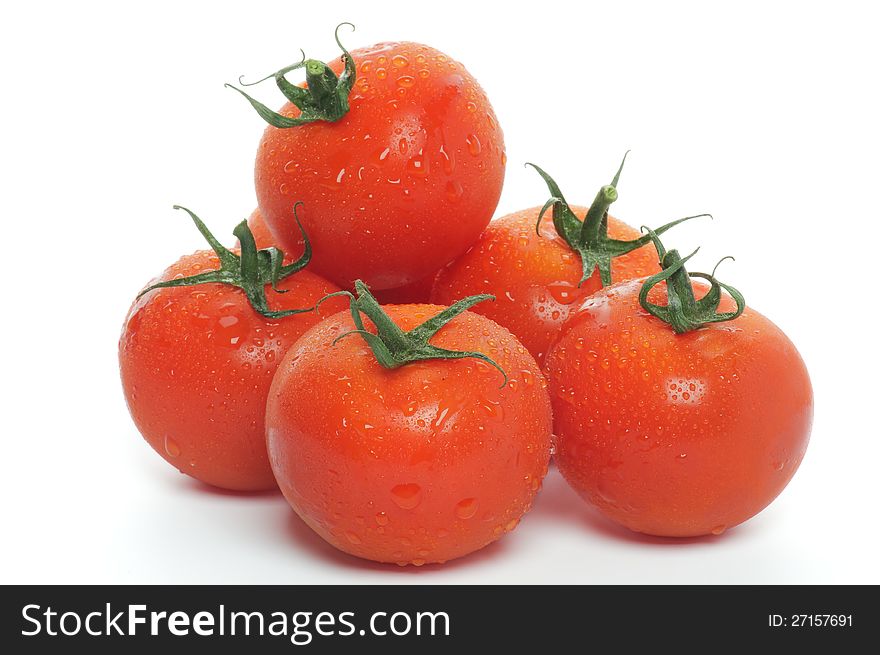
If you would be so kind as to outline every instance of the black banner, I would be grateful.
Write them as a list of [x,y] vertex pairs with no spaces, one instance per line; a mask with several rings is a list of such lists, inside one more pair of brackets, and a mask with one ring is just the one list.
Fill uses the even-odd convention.
[[588,652],[604,645],[623,648],[667,646],[686,651],[707,651],[738,646],[809,644],[817,648],[854,646],[877,632],[875,587],[583,587],[511,586],[507,587],[383,586],[306,587],[204,586],[180,587],[134,586],[5,587],[2,602],[2,641],[5,652],[61,653],[80,646],[90,653],[115,653],[135,643],[162,648],[163,653],[196,652],[228,640],[231,646],[256,647],[260,653],[309,652],[353,652],[359,648],[382,648],[382,652],[439,653],[461,646],[515,649],[519,652],[574,648]]

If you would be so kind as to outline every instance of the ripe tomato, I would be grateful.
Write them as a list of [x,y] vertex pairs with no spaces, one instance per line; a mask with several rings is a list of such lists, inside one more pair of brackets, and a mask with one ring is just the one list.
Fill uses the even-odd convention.
[[[535,228],[540,208],[535,207],[510,214],[492,222],[472,248],[439,273],[431,295],[432,303],[445,304],[463,296],[480,293],[489,293],[496,296],[496,302],[480,304],[473,309],[508,328],[526,346],[540,364],[562,325],[585,298],[603,287],[598,274],[591,275],[579,288],[578,284],[582,276],[582,264],[578,254],[560,237],[551,221],[542,221],[537,235]],[[612,279],[621,280],[648,275],[658,270],[656,256],[650,246],[645,246],[612,260]],[[609,215],[608,232],[611,238],[623,240],[637,239],[642,235],[636,230]],[[587,208],[573,206],[572,211],[585,216]]]
[[[806,368],[794,346],[778,327],[750,307],[729,323],[712,323],[682,334],[643,309],[638,300],[643,280],[621,282],[602,290],[582,304],[566,324],[546,361],[554,412],[558,467],[574,489],[608,517],[633,530],[654,535],[681,537],[720,533],[758,513],[778,495],[798,469],[808,442],[813,408],[812,391]],[[651,303],[662,304],[667,285],[661,282],[646,296]],[[718,309],[732,313],[737,305],[725,294]],[[697,297],[704,295],[708,285],[696,283]]]
[[[119,343],[120,371],[127,404],[137,427],[147,442],[165,459],[182,472],[211,485],[234,490],[262,490],[276,488],[265,447],[264,419],[266,399],[273,375],[284,354],[297,338],[327,315],[345,306],[339,298],[331,298],[316,311],[280,318],[267,318],[256,312],[241,289],[217,283],[192,286],[154,289],[139,297],[129,310]],[[271,309],[280,311],[311,307],[324,296],[339,289],[315,274],[302,270],[278,282],[278,288],[287,293],[274,293],[268,285],[266,289]],[[161,282],[217,270],[221,262],[212,251],[200,251],[183,257],[160,275]]]
[[[437,50],[418,43],[384,43],[350,53],[356,65],[356,81],[348,99],[350,110],[336,122],[319,121],[288,128],[267,127],[258,148],[255,166],[255,183],[260,211],[285,252],[298,253],[301,237],[290,219],[291,207],[296,200],[304,201],[303,224],[315,248],[311,269],[347,289],[360,277],[373,289],[397,288],[422,279],[466,250],[490,221],[500,195],[505,167],[504,138],[493,110],[481,87],[462,65]],[[300,117],[300,110],[289,102],[279,112],[282,117]],[[343,72],[343,61],[338,59],[328,64],[336,74]]]
[[[382,367],[368,345],[357,335],[333,342],[356,327],[349,312],[340,313],[315,326],[295,344],[279,367],[269,395],[266,422],[270,460],[282,491],[298,515],[325,540],[347,553],[376,561],[418,565],[444,561],[476,551],[514,528],[531,503],[548,468],[552,416],[544,380],[533,358],[508,331],[478,314],[466,312],[447,323],[430,342],[445,349],[468,349],[489,355],[507,372],[507,385],[500,389],[501,373],[481,360],[467,359],[417,361],[391,370]],[[408,331],[444,308],[432,305],[394,305],[383,308],[397,325]]]

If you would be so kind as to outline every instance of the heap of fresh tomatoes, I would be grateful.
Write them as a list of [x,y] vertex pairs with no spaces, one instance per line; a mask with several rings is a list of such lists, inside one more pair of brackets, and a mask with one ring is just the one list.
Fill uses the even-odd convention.
[[[276,112],[236,87],[268,125],[257,149],[255,180],[259,208],[233,230],[238,245],[225,248],[194,213],[185,210],[211,247],[175,262],[137,296],[125,321],[119,347],[121,379],[132,418],[147,442],[176,469],[208,484],[232,490],[280,490],[303,521],[335,547],[365,559],[402,564],[440,563],[473,552],[514,529],[539,492],[555,446],[555,462],[573,488],[607,517],[635,531],[664,536],[719,534],[758,513],[781,492],[797,469],[807,447],[812,417],[812,391],[805,365],[786,335],[713,274],[687,273],[687,258],[665,247],[659,236],[687,218],[641,232],[609,215],[623,165],[588,205],[570,205],[549,173],[533,166],[549,191],[540,204],[490,222],[501,192],[506,160],[502,130],[484,91],[462,65],[436,49],[415,43],[387,43],[348,52],[336,37],[342,56],[328,64],[307,58],[270,76],[288,102]],[[301,68],[306,82],[293,85],[286,75]]]

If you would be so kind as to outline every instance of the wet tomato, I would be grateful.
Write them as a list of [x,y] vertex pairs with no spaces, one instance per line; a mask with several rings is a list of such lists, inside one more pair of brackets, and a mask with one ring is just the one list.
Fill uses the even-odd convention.
[[[750,307],[732,321],[707,323],[696,327],[679,324],[680,334],[640,305],[639,297],[644,281],[636,280],[610,286],[584,302],[563,328],[561,336],[547,358],[545,369],[549,377],[557,443],[555,462],[573,488],[609,518],[633,530],[654,535],[682,537],[720,533],[747,520],[768,505],[789,482],[803,458],[809,437],[813,405],[812,389],[805,365],[792,343],[778,327]],[[717,310],[729,318],[744,307],[725,294],[717,298]],[[668,286],[662,281],[648,292],[646,300],[660,306]],[[695,283],[696,299],[710,295],[703,281]]]
[[[285,252],[296,253],[302,241],[289,216],[294,201],[304,201],[303,223],[315,249],[312,269],[346,289],[359,277],[375,290],[401,287],[425,278],[466,250],[490,221],[500,195],[505,169],[504,138],[494,112],[482,88],[462,65],[436,49],[416,43],[384,43],[351,52],[356,79],[348,98],[349,110],[335,122],[320,120],[293,127],[267,127],[258,148],[255,166],[255,183],[260,211]],[[303,114],[290,102],[277,113],[283,118],[296,118]],[[327,64],[338,75],[344,70],[342,58]]]
[[[282,491],[299,516],[324,539],[346,553],[377,561],[419,565],[446,561],[476,551],[513,529],[530,506],[547,470],[550,449],[551,413],[544,380],[533,358],[508,331],[482,316],[466,311],[444,326],[430,342],[438,348],[475,350],[492,357],[508,374],[504,388],[500,372],[485,362],[473,358],[418,361],[394,369],[384,369],[363,339],[355,335],[333,342],[356,327],[349,312],[342,312],[315,326],[295,344],[279,367],[269,395],[266,423],[270,459]],[[408,331],[444,308],[431,305],[392,305],[384,308],[393,322]]]

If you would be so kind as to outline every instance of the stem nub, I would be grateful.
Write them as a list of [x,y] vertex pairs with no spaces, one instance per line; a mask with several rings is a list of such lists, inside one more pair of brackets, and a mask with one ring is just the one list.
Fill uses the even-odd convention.
[[[720,282],[714,277],[715,269],[712,274],[700,273],[688,273],[684,265],[699,249],[682,258],[676,249],[667,252],[655,231],[642,227],[654,244],[658,253],[661,272],[646,279],[640,290],[639,301],[642,307],[652,315],[671,325],[677,334],[682,334],[699,328],[710,323],[733,320],[741,315],[746,306],[743,295],[732,286]],[[650,290],[659,283],[666,281],[668,301],[666,306],[657,305],[646,300]],[[709,281],[711,286],[708,292],[698,301],[695,298],[690,278],[701,278]],[[721,297],[722,288],[735,300],[737,307],[733,312],[717,312]]]
[[[380,365],[391,370],[413,362],[434,359],[450,359],[473,358],[479,359],[495,367],[504,377],[502,388],[507,384],[508,376],[500,365],[483,353],[472,351],[457,351],[440,348],[429,343],[430,339],[447,323],[476,304],[486,300],[495,300],[494,296],[485,294],[470,296],[455,303],[411,330],[405,333],[383,309],[361,280],[355,282],[355,294],[345,291],[332,294],[349,296],[351,316],[357,329],[345,333],[334,339],[334,344],[341,339],[354,334],[360,334],[371,349]],[[366,315],[376,326],[376,335],[367,330],[360,314]]]
[[311,245],[298,216],[298,208],[303,203],[297,202],[293,208],[294,218],[304,239],[304,253],[298,260],[287,265],[283,265],[284,253],[275,247],[258,250],[252,233],[246,221],[239,223],[233,232],[241,244],[240,256],[220,244],[200,218],[187,208],[175,205],[174,209],[182,209],[191,217],[197,228],[220,259],[220,268],[195,275],[157,283],[146,288],[139,293],[139,297],[154,289],[213,283],[219,283],[237,287],[243,290],[254,310],[267,318],[275,319],[315,310],[313,307],[280,311],[269,310],[265,287],[270,283],[274,291],[281,293],[287,292],[277,288],[278,282],[301,270],[309,263],[312,255]]
[[[277,128],[290,128],[317,121],[335,122],[341,119],[349,110],[349,95],[356,81],[356,68],[352,57],[339,40],[338,29],[344,25],[349,25],[354,31],[354,25],[346,22],[337,26],[335,33],[336,43],[343,52],[344,70],[339,77],[326,63],[312,59],[306,59],[304,53],[301,61],[281,69],[273,74],[252,84],[246,84],[240,81],[243,86],[250,86],[274,77],[277,86],[287,100],[296,106],[300,111],[300,115],[294,118],[284,116],[270,109],[240,89],[230,84],[225,85],[244,96],[261,117],[268,123]],[[306,88],[290,83],[285,77],[287,73],[304,67],[306,75]]]
[[[608,212],[610,205],[618,199],[617,185],[627,156],[627,151],[611,183],[600,188],[583,221],[579,219],[570,207],[554,179],[537,165],[528,163],[544,180],[552,196],[541,209],[536,226],[538,232],[546,211],[552,207],[552,218],[556,231],[569,247],[580,255],[582,263],[582,276],[578,286],[582,285],[598,269],[602,286],[611,285],[611,265],[612,259],[633,251],[649,243],[651,239],[648,234],[630,241],[613,239],[608,236]],[[655,232],[660,234],[689,219],[710,215],[700,214],[679,219],[656,228]]]

